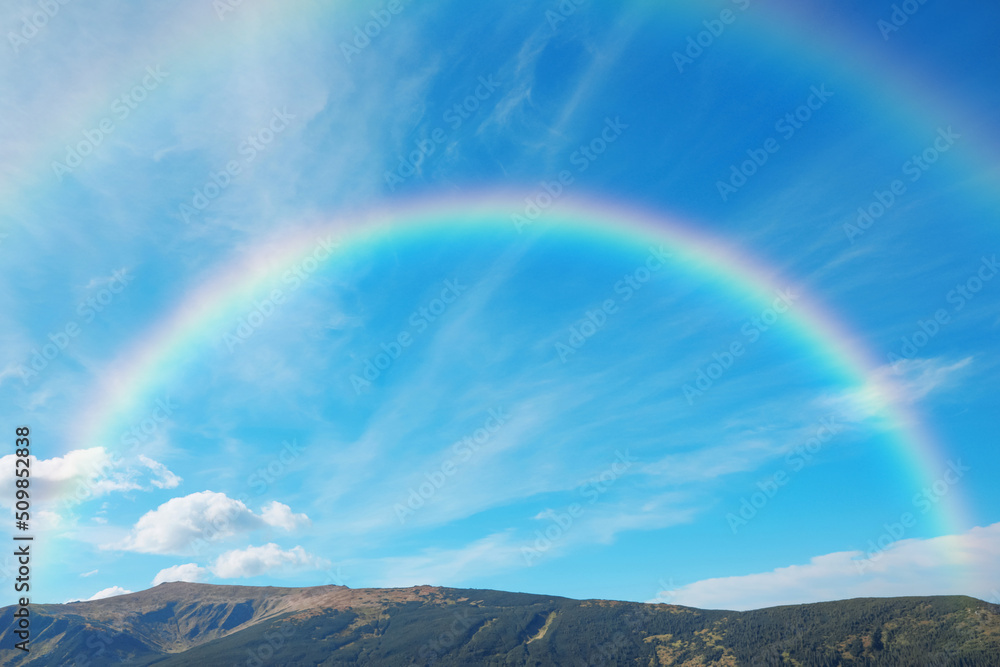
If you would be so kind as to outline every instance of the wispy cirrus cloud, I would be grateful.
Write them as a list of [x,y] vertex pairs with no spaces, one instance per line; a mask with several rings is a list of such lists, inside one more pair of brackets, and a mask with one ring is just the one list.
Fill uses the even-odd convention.
[[973,361],[973,357],[967,357],[950,362],[940,358],[925,358],[903,359],[892,365],[882,366],[875,370],[869,381],[861,387],[821,399],[820,403],[851,421],[861,422],[883,414],[891,401],[894,406],[911,407],[925,400],[932,394],[955,386],[963,371],[967,372]]

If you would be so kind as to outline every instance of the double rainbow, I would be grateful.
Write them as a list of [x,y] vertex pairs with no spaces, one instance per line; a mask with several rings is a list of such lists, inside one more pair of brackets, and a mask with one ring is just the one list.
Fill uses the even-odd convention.
[[[206,335],[235,303],[242,303],[313,251],[317,236],[332,233],[347,245],[381,228],[438,224],[443,219],[495,217],[523,207],[518,196],[492,195],[465,199],[429,200],[372,213],[363,220],[309,227],[285,239],[280,246],[264,245],[224,266],[148,330],[105,372],[92,404],[80,407],[82,432],[74,447],[116,447],[124,428],[142,416],[146,403],[165,375],[180,366],[191,350],[206,345]],[[984,111],[953,102],[918,71],[891,53],[873,23],[870,38],[860,31],[834,30],[817,15],[790,2],[753,3],[732,30],[758,50],[777,53],[854,84],[850,93],[871,102],[867,106],[879,121],[890,121],[898,130],[897,140],[912,143],[932,134],[938,125],[952,125],[970,139],[955,147],[970,182],[983,183],[982,196],[995,209],[995,194],[985,186],[995,178],[1000,161],[995,126]],[[883,363],[838,317],[814,298],[805,297],[791,316],[801,337],[840,366],[856,387],[869,387],[881,402],[885,418],[894,425],[901,469],[923,482],[935,479],[944,467],[945,449],[914,413],[897,402],[893,387],[879,370]],[[546,215],[573,225],[661,243],[739,289],[757,295],[764,305],[781,286],[767,267],[688,223],[606,202],[564,203]],[[269,22],[269,29],[293,31],[308,21],[334,13],[362,16],[369,6],[354,2],[321,3],[310,0],[275,0],[236,8],[221,23],[210,3],[192,3],[190,14],[162,24],[142,65],[161,63],[176,78],[192,75],[229,45],[228,40],[255,22]],[[50,165],[64,153],[64,146],[79,140],[81,131],[96,126],[109,112],[111,101],[134,83],[125,76],[83,82],[61,105],[53,106],[36,120],[46,131],[23,148],[13,175],[17,191],[0,192],[5,201],[21,204],[43,200],[57,184]],[[683,20],[699,31],[701,19],[715,18],[700,1],[641,3],[645,10],[664,20]],[[960,495],[951,492],[938,506],[941,532],[957,532],[969,526]]]

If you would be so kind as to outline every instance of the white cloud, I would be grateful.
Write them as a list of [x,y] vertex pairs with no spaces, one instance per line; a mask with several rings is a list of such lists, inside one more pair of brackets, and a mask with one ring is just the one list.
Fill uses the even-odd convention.
[[[89,500],[113,493],[139,490],[146,491],[156,488],[173,488],[182,481],[164,465],[141,454],[139,460],[143,469],[137,469],[115,452],[110,452],[103,447],[93,448],[73,450],[63,455],[47,459],[30,458],[31,472],[36,504],[61,499],[70,503]],[[0,458],[0,477],[13,483],[16,457],[12,454]],[[47,516],[53,526],[59,523],[59,518],[55,513],[39,510],[39,516]],[[13,494],[0,494],[0,506],[7,507]],[[149,479],[145,479],[144,468],[150,471]]]
[[85,290],[90,290],[97,287],[103,287],[116,280],[118,276],[128,273],[128,269],[126,267],[122,267],[109,275],[98,276],[91,278],[88,283],[84,287]]
[[893,543],[884,551],[869,558],[861,551],[838,552],[814,557],[807,563],[778,568],[769,572],[702,580],[660,594],[659,601],[704,608],[743,610],[780,605],[865,597],[912,596],[963,594],[989,600],[1000,587],[1000,522],[986,527],[977,527],[961,534],[925,539],[907,539]]
[[200,582],[205,580],[208,571],[194,563],[187,563],[166,568],[157,573],[152,581],[152,585],[156,586],[162,583],[179,581],[190,582]]
[[973,357],[967,357],[949,365],[940,359],[925,359],[901,360],[895,364],[895,372],[903,377],[906,394],[911,402],[915,402],[921,400],[934,391],[945,386],[954,380],[953,375],[970,365]]
[[[70,451],[63,456],[49,459],[33,459],[31,463],[32,467],[32,479],[36,481],[43,480],[57,482],[62,482],[96,473],[114,465],[111,458],[102,446],[88,449]],[[13,454],[0,459],[0,467],[13,469]]]
[[588,511],[572,539],[571,544],[595,542],[606,544],[613,543],[619,534],[631,531],[650,531],[692,522],[700,510],[690,504],[690,499],[680,493],[668,493],[644,499],[641,504],[628,502],[598,505]]
[[89,577],[98,574],[99,570],[95,569],[86,573],[81,573],[80,576],[83,577]]
[[274,543],[269,543],[258,547],[251,546],[241,550],[234,550],[221,554],[211,566],[211,572],[216,576],[223,579],[246,578],[267,574],[275,575],[295,570],[324,568],[330,566],[330,562],[307,553],[300,545],[288,550],[283,550]]
[[177,487],[183,479],[169,470],[165,465],[143,455],[139,455],[140,462],[152,471],[155,476],[151,481],[154,486],[160,489],[168,489]]
[[19,364],[11,362],[0,371],[0,385],[1,387],[7,378],[15,378],[19,379],[22,377]]
[[567,507],[546,508],[531,517],[538,524],[532,524],[527,532],[519,533],[514,529],[493,533],[465,545],[449,549],[430,548],[416,555],[394,556],[380,559],[379,563],[382,573],[377,582],[378,586],[399,587],[428,584],[437,585],[459,585],[485,576],[522,569],[565,556],[586,545],[613,543],[623,532],[656,530],[691,521],[697,511],[681,493],[667,493],[646,499],[642,503],[623,500],[617,502],[603,501],[593,505],[585,503],[571,516]]
[[381,561],[387,571],[378,582],[379,586],[398,587],[429,584],[436,585],[456,585],[476,577],[526,566],[521,550],[523,545],[512,540],[512,535],[509,531],[489,535],[468,545],[454,549],[427,549],[421,555],[385,558]]
[[[36,508],[55,499],[59,493],[67,494],[71,497],[91,498],[114,492],[142,489],[128,472],[120,470],[125,463],[114,454],[110,454],[102,447],[70,451],[62,456],[45,459],[29,457]],[[0,458],[0,479],[9,480],[4,484],[13,484],[16,456],[12,454]],[[2,493],[0,497],[0,506],[9,507],[13,494]],[[53,513],[51,517],[58,524],[58,519]]]
[[310,519],[304,514],[293,514],[289,506],[283,504],[275,501],[273,501],[262,508],[261,517],[263,521],[269,525],[288,531],[296,530],[296,529],[310,525]]
[[42,531],[52,530],[60,527],[63,522],[62,517],[57,513],[49,510],[39,509],[34,514],[34,524],[35,529]]
[[953,375],[972,364],[972,356],[950,364],[939,358],[927,359],[900,359],[892,365],[885,365],[875,370],[870,381],[863,386],[823,400],[824,404],[837,410],[846,419],[857,423],[884,413],[888,402],[900,406],[910,406],[921,401],[932,393],[946,387],[954,379]]
[[133,592],[118,586],[113,586],[99,591],[89,598],[88,601],[93,601],[131,593]]
[[[818,415],[797,407],[800,424],[780,427],[769,425],[749,429],[743,419],[738,418],[727,424],[720,437],[721,442],[708,442],[690,450],[671,453],[643,467],[642,472],[655,476],[656,481],[663,484],[696,484],[733,474],[757,469],[784,456],[812,440],[818,439],[823,444],[836,441],[840,433],[849,429],[850,421],[837,414],[830,414],[828,405],[826,414]],[[776,406],[768,408],[772,415],[782,408]]]
[[[350,315],[336,310],[328,319],[326,325],[330,330],[342,330],[355,329],[364,326],[364,320],[361,316]],[[2,379],[3,375],[0,375],[0,379]]]
[[305,514],[292,514],[288,506],[274,502],[265,507],[262,514],[256,514],[241,501],[230,498],[223,493],[203,491],[172,499],[143,515],[134,525],[128,538],[120,545],[106,545],[106,548],[113,548],[143,553],[174,554],[189,553],[198,543],[218,541],[241,532],[246,532],[271,526],[285,530],[290,530],[309,522]]
[[783,453],[785,448],[775,442],[758,438],[748,438],[735,443],[697,449],[691,451],[668,455],[659,460],[644,467],[644,472],[657,476],[660,482],[673,484],[696,483],[731,474],[755,469],[765,462]]

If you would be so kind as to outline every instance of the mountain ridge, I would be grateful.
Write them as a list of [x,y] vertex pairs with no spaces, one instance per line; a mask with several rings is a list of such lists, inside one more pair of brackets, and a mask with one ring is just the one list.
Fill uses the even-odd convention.
[[[311,587],[261,587],[169,582],[143,591],[92,601],[32,605],[32,652],[0,651],[0,665],[180,665],[184,664],[309,665],[576,665],[580,664],[705,665],[781,664],[818,665],[1000,665],[1000,606],[965,596],[866,598],[773,607],[743,612],[610,600],[578,600],[558,596],[479,589],[458,589],[426,585],[403,588],[352,588],[334,585]],[[0,609],[0,647],[13,647],[13,606]]]

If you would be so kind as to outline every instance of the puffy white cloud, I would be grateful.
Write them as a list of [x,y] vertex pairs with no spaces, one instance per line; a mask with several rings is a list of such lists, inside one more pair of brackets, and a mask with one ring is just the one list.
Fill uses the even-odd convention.
[[976,527],[965,533],[926,539],[907,539],[892,543],[884,551],[871,555],[858,551],[838,552],[814,557],[808,563],[778,568],[769,572],[702,580],[659,594],[657,601],[698,607],[743,610],[780,605],[865,597],[907,596],[964,594],[989,600],[1000,590],[1000,528],[999,523],[984,527]]
[[[70,451],[62,456],[45,459],[29,457],[36,519],[43,520],[44,527],[53,528],[62,524],[55,502],[61,498],[72,497],[88,499],[117,491],[139,490],[141,486],[128,474],[120,469],[124,462],[101,447]],[[16,456],[11,454],[0,458],[0,507],[8,508],[12,506]],[[11,492],[2,491],[9,485]]]
[[123,544],[105,547],[145,553],[170,554],[190,553],[201,543],[218,541],[234,535],[268,527],[290,530],[309,522],[305,514],[293,514],[288,506],[273,501],[265,507],[262,514],[256,514],[241,501],[230,498],[223,493],[203,491],[171,499],[140,517]]
[[89,598],[88,601],[92,601],[131,593],[133,592],[118,586],[113,586],[99,591]]
[[[121,464],[101,446],[87,449],[73,450],[62,456],[45,459],[40,459],[30,456],[32,483],[47,482],[56,483],[88,478],[105,473]],[[0,458],[0,473],[6,480],[14,477],[16,455],[11,454]]]
[[65,481],[101,470],[112,465],[111,458],[103,447],[98,447],[82,450],[75,450],[68,452],[65,456],[48,459],[36,459],[33,463],[32,477],[37,480]]
[[[70,451],[64,455],[47,459],[30,458],[35,503],[53,502],[60,499],[71,504],[104,496],[116,492],[176,487],[182,481],[163,464],[140,454],[138,458],[142,468],[136,468],[128,461],[115,452],[109,452],[104,446]],[[15,454],[0,457],[0,479],[13,481],[15,477]],[[0,505],[7,507],[12,494],[0,494]],[[146,468],[150,471],[149,479],[144,479]]]
[[263,521],[269,525],[285,530],[290,531],[310,525],[310,519],[304,514],[293,514],[289,506],[283,504],[275,501],[272,502],[262,508],[261,517]]
[[330,562],[307,553],[300,545],[288,550],[283,550],[273,542],[257,547],[251,546],[241,550],[234,550],[221,554],[210,568],[214,575],[223,579],[246,578],[267,574],[273,575],[301,569],[318,569],[330,566]]
[[190,582],[199,582],[204,581],[207,575],[208,571],[194,563],[187,563],[166,568],[157,573],[152,581],[152,585],[156,586],[162,583],[179,581]]

